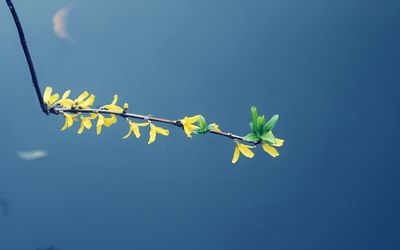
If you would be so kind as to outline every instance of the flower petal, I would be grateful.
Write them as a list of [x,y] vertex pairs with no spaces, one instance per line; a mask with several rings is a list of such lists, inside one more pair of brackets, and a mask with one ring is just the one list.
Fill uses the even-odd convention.
[[124,139],[128,138],[131,134],[132,132],[131,128],[128,132],[123,138]]
[[254,146],[249,146],[244,144],[238,143],[238,147],[241,153],[245,156],[249,158],[253,158],[254,157],[254,153],[248,148],[254,148]]
[[185,124],[184,126],[184,130],[187,136],[187,137],[192,138],[192,134],[194,130],[194,129],[198,128],[198,127],[192,124]]
[[285,140],[276,138],[276,143],[273,144],[273,146],[277,147],[281,147],[284,143],[284,141]]
[[200,115],[195,115],[197,116],[189,117],[184,117],[187,118],[187,123],[194,123],[198,121],[200,117]]
[[105,105],[104,108],[111,111],[121,113],[124,111],[122,108],[116,105]]
[[89,119],[85,117],[86,118],[82,119],[82,123],[86,129],[90,129],[92,127],[92,123],[91,123],[90,119]]
[[150,125],[150,137],[148,143],[149,144],[153,143],[155,141],[156,137],[156,129],[155,125],[151,124]]
[[52,95],[49,100],[48,102],[50,105],[54,105],[52,104],[59,99],[59,94],[55,93],[57,94]]
[[210,130],[217,132],[222,132],[221,129],[220,129],[218,124],[214,123],[210,124],[212,125],[212,129]]
[[169,130],[161,128],[162,127],[156,127],[156,132],[164,136],[168,136],[169,134]]
[[96,133],[97,135],[101,134],[102,129],[102,125],[99,126],[98,124],[96,127]]
[[61,99],[65,99],[68,98],[71,92],[71,90],[66,90],[68,91],[65,91]]
[[90,97],[83,101],[78,104],[81,108],[87,108],[93,105],[93,104],[95,100],[95,95],[90,95]]
[[240,153],[238,146],[236,145],[233,156],[232,163],[234,164],[238,161]]
[[46,103],[49,103],[47,102],[51,99],[50,98],[52,92],[52,88],[50,87],[46,87],[43,97],[43,101]]
[[63,131],[72,126],[73,124],[73,122],[74,120],[72,115],[65,113],[64,112],[64,116],[66,120],[65,119],[65,123],[61,130]]
[[77,132],[78,134],[82,134],[84,129],[84,125],[83,122],[82,122],[78,131]]
[[114,95],[113,101],[112,101],[111,105],[116,105],[116,104],[118,100],[118,95]]
[[57,103],[60,105],[66,108],[71,108],[73,106],[74,102],[70,99],[62,99]]
[[273,147],[266,143],[263,143],[262,146],[265,152],[266,152],[272,156],[272,157],[276,157],[279,156],[279,152]]

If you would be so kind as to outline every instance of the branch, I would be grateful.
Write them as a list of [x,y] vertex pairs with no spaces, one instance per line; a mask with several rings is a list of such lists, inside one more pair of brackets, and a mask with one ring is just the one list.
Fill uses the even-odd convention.
[[[117,112],[109,110],[99,109],[94,109],[90,108],[86,109],[64,108],[58,107],[54,107],[49,110],[50,113],[58,115],[65,112],[75,114],[84,113],[88,113],[97,114],[95,113],[111,114],[125,118],[132,118],[140,120],[149,121],[153,121],[161,123],[174,125],[181,128],[183,127],[181,120],[172,120],[163,118],[155,117],[151,115],[147,115],[147,116],[136,114],[124,112]],[[219,131],[208,131],[210,133],[242,141],[245,141],[242,136],[239,136],[231,133]],[[259,142],[250,142],[246,141],[246,142],[251,143],[255,145]]]
[[20,21],[13,4],[11,0],[6,0],[6,2],[9,8],[16,26],[20,40],[21,45],[23,49],[26,60],[28,64],[29,69],[32,80],[33,85],[35,89],[36,94],[42,110],[44,113],[48,114],[48,111],[43,101],[42,93],[40,89],[37,77],[33,63],[25,38],[24,32],[22,27]]
[[[101,129],[103,125],[108,126],[116,122],[116,116],[122,117],[128,122],[130,129],[128,134],[124,138],[128,137],[133,131],[137,138],[140,137],[139,126],[150,126],[150,135],[149,144],[153,143],[157,133],[167,136],[169,131],[154,125],[151,121],[174,125],[183,129],[188,137],[192,137],[192,134],[203,134],[210,133],[233,139],[236,145],[232,161],[232,163],[236,163],[239,157],[240,153],[249,158],[253,158],[254,154],[250,149],[255,147],[248,145],[239,143],[240,140],[253,145],[262,144],[263,149],[272,156],[276,158],[279,154],[275,148],[283,145],[284,140],[276,138],[271,132],[278,120],[278,115],[274,115],[267,123],[264,116],[259,116],[255,107],[251,107],[252,121],[250,122],[251,132],[244,137],[221,131],[216,123],[207,125],[203,116],[199,115],[192,117],[188,117],[178,120],[173,120],[156,117],[149,115],[145,116],[126,112],[129,106],[126,102],[123,109],[115,104],[119,96],[115,95],[112,104],[106,105],[96,109],[92,108],[95,97],[85,91],[75,100],[67,99],[71,91],[67,90],[59,101],[59,94],[51,95],[52,88],[47,87],[43,95],[42,95],[33,63],[25,37],[21,23],[11,0],[6,0],[16,26],[20,40],[21,45],[27,62],[35,91],[40,105],[43,112],[48,115],[49,113],[57,115],[62,114],[66,117],[66,122],[62,130],[71,127],[76,116],[80,114],[81,120],[81,127],[77,133],[82,133],[84,128],[89,129],[93,126],[90,120],[97,119],[97,134],[101,134]],[[129,120],[129,118],[137,119],[147,121],[143,124],[137,124]],[[111,118],[106,118],[100,114],[106,114],[111,115]],[[89,117],[83,117],[84,113],[92,115]]]

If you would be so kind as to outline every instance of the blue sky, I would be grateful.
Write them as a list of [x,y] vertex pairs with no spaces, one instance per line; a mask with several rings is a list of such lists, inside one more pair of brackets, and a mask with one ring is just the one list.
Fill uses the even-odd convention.
[[[54,12],[72,2],[40,0],[14,0],[23,25],[42,87],[50,85],[59,93],[70,88],[74,97],[86,89],[96,95],[96,104],[110,103],[114,94],[129,103],[132,112],[175,119],[200,113],[226,130],[243,135],[249,132],[250,106],[254,105],[268,117],[279,112],[280,118],[274,134],[286,140],[280,156],[274,160],[257,147],[255,159],[241,158],[236,166],[230,163],[234,147],[230,140],[210,135],[188,139],[180,129],[172,127],[170,137],[159,137],[154,145],[147,145],[147,138],[121,140],[129,128],[121,121],[98,136],[92,131],[77,136],[78,126],[61,133],[63,118],[43,115],[37,102],[14,25],[4,2],[0,3],[0,62],[1,90],[0,156],[0,199],[7,201],[9,211],[7,216],[0,213],[0,249],[17,250],[43,248],[53,245],[63,250],[184,249],[398,249],[399,202],[398,109],[399,105],[400,1],[322,0],[248,1],[118,0],[112,1],[76,0],[66,25],[75,43],[59,39],[51,29]],[[18,157],[18,151],[46,150],[49,156],[33,161],[25,161]]]

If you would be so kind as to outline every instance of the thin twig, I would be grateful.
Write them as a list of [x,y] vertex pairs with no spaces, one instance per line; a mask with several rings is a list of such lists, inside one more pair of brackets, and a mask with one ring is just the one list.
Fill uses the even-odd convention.
[[[177,126],[178,127],[183,127],[183,126],[180,120],[173,120],[162,118],[157,117],[150,115],[147,116],[136,114],[124,112],[121,113],[113,111],[102,109],[88,109],[70,108],[72,109],[58,107],[54,107],[49,110],[50,113],[58,115],[64,113],[64,112],[69,113],[77,114],[82,113],[94,113],[111,114],[125,118],[132,118],[142,120],[153,121]],[[219,131],[210,131],[210,133],[226,137],[233,139],[244,141],[243,137],[231,133]],[[248,142],[254,144],[259,144],[257,143]]]
[[35,89],[41,108],[44,113],[48,114],[48,111],[43,101],[42,93],[40,89],[37,77],[34,66],[27,44],[24,34],[22,26],[13,4],[11,0],[6,0],[7,4],[9,8],[15,23],[23,50],[25,55],[26,60],[28,64],[29,69],[32,80],[33,85]]

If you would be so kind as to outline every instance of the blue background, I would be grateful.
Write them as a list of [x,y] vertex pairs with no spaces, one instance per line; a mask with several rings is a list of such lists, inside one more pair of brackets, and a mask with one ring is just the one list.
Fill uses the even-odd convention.
[[[68,20],[68,29],[76,44],[61,40],[52,32],[52,15],[70,1],[16,0],[14,2],[23,24],[42,88],[50,84],[58,93],[70,88],[74,97],[85,90],[95,93],[97,104],[109,104],[114,94],[119,94],[121,103],[128,101],[132,112],[176,119],[201,112],[210,122],[217,121],[222,129],[243,135],[249,132],[250,106],[255,104],[266,117],[279,112],[280,120],[274,133],[287,141],[275,160],[258,148],[254,160],[241,157],[237,165],[230,164],[234,145],[229,139],[210,135],[188,139],[178,128],[170,127],[171,135],[167,138],[159,136],[154,144],[148,145],[145,129],[141,139],[121,140],[128,127],[122,120],[98,136],[92,131],[77,136],[78,125],[64,132],[59,131],[65,121],[62,117],[42,115],[36,99],[13,21],[4,1],[0,2],[0,117],[0,197],[8,202],[9,214],[0,213],[0,250],[15,250],[43,248],[53,245],[62,250],[189,249],[400,249],[399,149],[400,1],[344,0],[202,0],[116,0],[112,1],[76,0]],[[17,157],[17,151],[47,150],[50,156],[34,161],[25,161]]]

